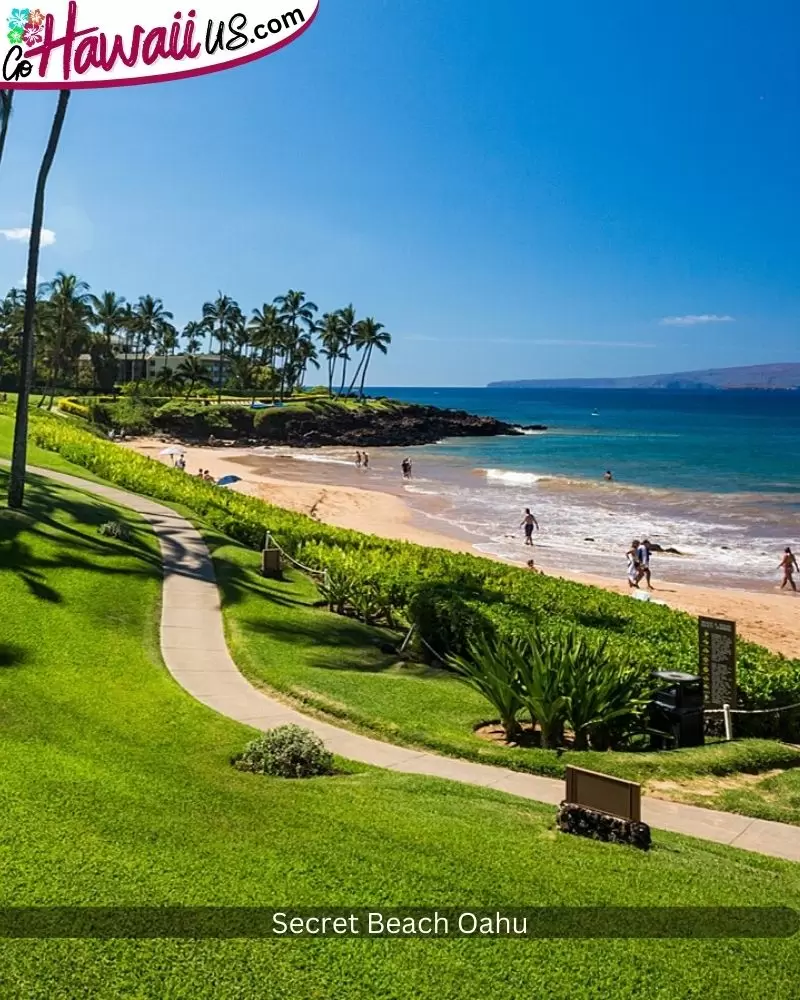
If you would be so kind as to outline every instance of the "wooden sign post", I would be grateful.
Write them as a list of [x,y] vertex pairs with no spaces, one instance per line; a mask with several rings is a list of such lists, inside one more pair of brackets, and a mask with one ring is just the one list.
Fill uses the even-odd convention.
[[711,707],[722,707],[726,705],[736,709],[737,701],[736,664],[736,623],[728,620],[700,617],[698,621],[699,635],[699,671],[703,681],[707,704]]

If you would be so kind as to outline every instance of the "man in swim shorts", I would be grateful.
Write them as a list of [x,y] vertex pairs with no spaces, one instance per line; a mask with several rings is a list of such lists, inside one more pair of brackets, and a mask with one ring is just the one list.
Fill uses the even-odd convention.
[[525,536],[525,544],[529,546],[533,546],[533,537],[534,527],[538,532],[539,528],[539,525],[537,520],[529,508],[526,508],[524,518],[520,526],[524,528]]

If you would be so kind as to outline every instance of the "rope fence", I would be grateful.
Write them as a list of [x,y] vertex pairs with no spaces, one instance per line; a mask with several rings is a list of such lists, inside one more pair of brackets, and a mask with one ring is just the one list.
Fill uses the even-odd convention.
[[275,549],[280,552],[281,556],[298,569],[314,576],[320,577],[323,581],[323,585],[327,588],[329,581],[329,577],[328,570],[318,570],[303,564],[288,554],[275,540],[271,533],[267,531],[265,539],[264,549]]

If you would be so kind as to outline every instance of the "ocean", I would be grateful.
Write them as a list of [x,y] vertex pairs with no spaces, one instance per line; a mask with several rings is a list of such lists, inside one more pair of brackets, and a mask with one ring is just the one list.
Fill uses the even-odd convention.
[[[780,581],[777,568],[784,545],[800,545],[800,392],[697,392],[657,390],[423,389],[387,387],[371,394],[491,415],[516,425],[545,424],[549,430],[518,437],[455,439],[401,452],[389,448],[373,454],[372,479],[398,482],[400,460],[407,455],[414,461],[414,480],[401,487],[411,506],[443,528],[456,527],[473,539],[476,550],[523,562],[528,558],[519,527],[525,507],[531,507],[541,526],[534,552],[543,567],[625,577],[625,552],[634,538],[645,538],[680,554],[654,556],[654,575],[680,581],[766,589]],[[350,463],[351,457],[332,450],[316,460]],[[604,481],[605,470],[612,470],[613,482]]]

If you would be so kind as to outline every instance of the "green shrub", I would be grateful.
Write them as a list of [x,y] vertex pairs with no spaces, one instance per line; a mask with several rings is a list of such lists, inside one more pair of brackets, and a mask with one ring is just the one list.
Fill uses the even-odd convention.
[[134,435],[152,433],[152,409],[139,397],[130,396],[121,398],[117,404],[109,408],[109,415],[112,426],[117,430]]
[[74,398],[63,397],[58,400],[57,406],[60,411],[67,414],[85,419],[90,418],[90,407],[77,402]]
[[126,542],[132,541],[132,533],[130,527],[123,522],[117,521],[109,521],[100,526],[99,532],[102,536],[109,537]]
[[494,627],[480,604],[467,601],[455,591],[450,583],[421,582],[409,600],[408,615],[415,628],[415,642],[422,646],[421,653],[432,652],[442,659],[448,654],[459,655],[468,649],[477,639],[494,633]]
[[333,756],[315,734],[308,730],[295,725],[285,725],[266,732],[247,746],[244,752],[235,762],[235,766],[241,770],[283,778],[305,778],[333,774]]

